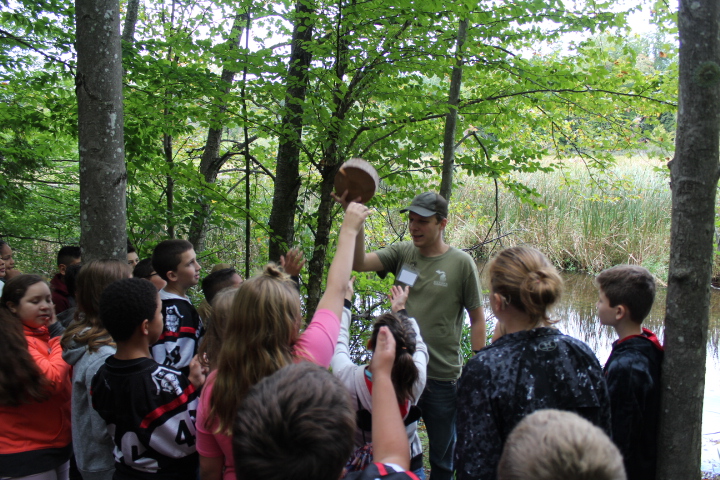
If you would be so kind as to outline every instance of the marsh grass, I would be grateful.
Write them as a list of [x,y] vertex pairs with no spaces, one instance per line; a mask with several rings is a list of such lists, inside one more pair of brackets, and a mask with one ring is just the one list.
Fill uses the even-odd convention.
[[[449,244],[467,248],[487,240],[507,235],[476,250],[480,259],[503,247],[527,243],[540,249],[560,268],[571,271],[598,272],[610,266],[622,263],[638,264],[647,268],[661,280],[666,281],[670,242],[670,221],[671,195],[667,171],[659,161],[635,157],[619,159],[604,171],[589,169],[582,161],[569,161],[553,172],[517,173],[510,179],[528,186],[537,194],[529,200],[522,201],[508,189],[500,187],[496,197],[494,182],[490,179],[462,176],[458,180],[454,191],[447,237]],[[499,208],[497,221],[494,225],[496,200]]]

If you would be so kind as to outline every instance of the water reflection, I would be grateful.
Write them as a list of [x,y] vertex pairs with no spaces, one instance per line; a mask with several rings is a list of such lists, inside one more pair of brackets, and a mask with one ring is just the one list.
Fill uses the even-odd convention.
[[[585,342],[593,349],[602,365],[604,365],[610,353],[616,334],[612,328],[600,325],[595,312],[595,304],[597,300],[597,290],[594,285],[592,276],[581,274],[563,274],[565,289],[561,302],[554,309],[552,318],[559,321],[556,325],[560,330]],[[707,345],[706,380],[703,410],[702,435],[702,457],[701,466],[702,470],[720,473],[720,409],[720,360],[718,356],[718,347],[720,335],[720,290],[711,290],[711,301],[710,322]],[[653,308],[649,316],[642,324],[653,331],[662,342],[664,338],[664,321],[666,292],[666,288],[659,288]]]

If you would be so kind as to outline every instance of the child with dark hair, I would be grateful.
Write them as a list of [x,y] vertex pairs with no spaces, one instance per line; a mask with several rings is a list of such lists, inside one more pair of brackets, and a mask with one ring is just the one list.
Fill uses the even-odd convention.
[[81,249],[77,246],[64,246],[58,251],[57,258],[58,273],[53,278],[50,283],[52,291],[52,299],[55,306],[55,313],[59,314],[71,307],[74,306],[74,300],[69,295],[65,280],[65,276],[67,268],[72,265],[81,263]]
[[116,342],[118,351],[107,359],[92,380],[91,394],[93,407],[107,424],[107,430],[115,443],[115,479],[144,478],[164,478],[196,480],[198,463],[195,447],[195,422],[194,413],[197,407],[198,390],[205,380],[200,365],[195,359],[189,364],[191,374],[188,379],[176,369],[158,364],[149,354],[149,348],[163,332],[160,295],[152,284],[142,279],[130,278],[116,281],[106,288],[100,299],[100,317],[104,326]]
[[135,248],[131,243],[129,239],[127,241],[127,261],[128,265],[132,268],[136,267],[139,262],[139,257]]
[[604,368],[611,403],[613,440],[622,452],[628,480],[651,480],[655,478],[657,458],[657,445],[661,390],[660,374],[663,357],[663,348],[653,332],[642,327],[642,323],[649,313],[653,304],[655,295],[655,283],[652,274],[644,267],[629,265],[619,265],[603,271],[595,279],[600,294],[596,307],[601,324],[612,326],[618,335],[618,340],[614,342],[612,351]]
[[[68,296],[71,300],[72,306],[59,314],[57,316],[58,323],[63,327],[59,334],[61,335],[74,319],[77,308],[76,293],[76,281],[82,266],[81,262],[67,267],[64,279],[67,290]],[[54,334],[53,328],[51,328],[51,336],[59,336]]]
[[76,319],[65,332],[62,338],[63,358],[67,363],[73,366],[72,377],[73,382],[72,403],[72,428],[75,459],[79,470],[84,480],[110,480],[114,473],[113,442],[106,430],[104,421],[90,406],[90,389],[92,378],[108,357],[115,353],[115,343],[100,321],[100,300],[103,290],[114,281],[130,277],[130,268],[125,261],[114,259],[92,260],[83,267],[77,277],[77,312]]
[[0,240],[0,263],[5,263],[5,278],[0,278],[0,295],[2,291],[2,281],[6,282],[18,275],[23,273],[15,268],[14,252],[8,243],[4,240]]
[[63,361],[59,338],[50,338],[47,326],[52,317],[51,292],[46,282],[39,276],[22,274],[7,282],[0,300],[0,415],[0,476],[4,478],[29,477],[45,479],[67,480],[71,450],[70,407],[71,389],[70,366]]
[[[421,441],[417,433],[417,421],[420,415],[417,401],[425,386],[427,364],[429,356],[415,319],[409,318],[404,308],[409,292],[409,287],[393,286],[390,295],[392,313],[383,314],[376,319],[368,346],[370,350],[374,349],[381,326],[387,327],[393,336],[397,346],[392,372],[392,379],[397,398],[410,446],[411,463],[410,468],[420,479],[425,478],[423,463],[423,453]],[[352,361],[349,350],[349,330],[351,318],[350,306],[353,292],[351,280],[348,286],[340,333],[331,364],[332,372],[346,387],[350,393],[351,402],[357,409],[355,440],[355,447],[367,450],[366,445],[373,440],[372,425],[372,381],[373,375],[370,365],[355,365]],[[348,471],[363,469],[366,465],[354,465],[348,464]]]
[[207,328],[211,319],[213,310],[212,307],[213,300],[217,293],[226,288],[232,288],[237,289],[243,281],[242,277],[238,274],[234,267],[224,268],[211,272],[202,282],[202,290],[205,298],[198,308],[198,312]]
[[197,352],[198,343],[203,333],[202,321],[187,295],[187,291],[198,283],[201,267],[197,261],[193,245],[185,240],[173,239],[160,242],[154,249],[152,263],[155,270],[168,284],[159,292],[162,303],[163,331],[156,343],[152,346],[152,356],[158,363],[180,369],[186,376],[189,372],[189,363]]
[[134,268],[132,273],[132,277],[145,279],[153,283],[156,287],[158,291],[164,288],[168,283],[160,277],[153,267],[151,258],[147,258],[140,261]]
[[458,480],[497,478],[497,467],[504,444],[512,429],[527,415],[538,409],[553,408],[575,412],[610,434],[610,403],[600,364],[592,351],[586,344],[551,327],[550,309],[560,298],[563,286],[561,277],[546,257],[536,249],[521,246],[501,250],[491,261],[487,269],[490,291],[490,305],[497,320],[503,324],[505,334],[483,349],[468,362],[458,383],[458,437],[454,454]]
[[239,287],[242,282],[242,278],[234,268],[225,268],[212,273],[205,278],[202,283],[202,289],[206,300],[211,304],[216,294],[221,290],[228,287]]
[[[353,447],[352,435],[355,428],[354,410],[346,388],[323,368],[304,362],[288,365],[260,381],[249,390],[237,412],[233,433],[233,456],[238,480],[252,479],[275,480],[337,480]],[[384,479],[418,479],[412,472],[405,472],[410,462],[409,447],[391,378],[396,356],[396,343],[387,326],[380,329],[371,365],[373,377],[372,405],[373,409],[372,428],[375,433],[374,446],[374,464],[363,471],[351,473],[347,478],[355,480]]]

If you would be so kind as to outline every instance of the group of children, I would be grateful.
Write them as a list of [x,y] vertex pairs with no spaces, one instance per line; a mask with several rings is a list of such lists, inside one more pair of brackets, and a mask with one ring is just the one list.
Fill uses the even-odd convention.
[[[93,260],[68,279],[68,268],[80,261],[80,251],[60,250],[60,272],[49,285],[39,276],[22,274],[6,280],[0,300],[0,375],[0,478],[68,479],[71,455],[82,479],[253,479],[424,478],[421,444],[417,434],[417,400],[425,385],[428,353],[419,327],[403,308],[409,288],[394,285],[390,294],[392,311],[377,318],[368,347],[374,352],[369,365],[353,365],[348,349],[353,291],[350,278],[357,234],[369,212],[366,206],[352,202],[346,211],[324,293],[310,322],[303,331],[296,277],[304,261],[295,250],[281,261],[285,269],[272,265],[244,282],[232,268],[219,268],[202,281],[207,303],[200,316],[186,294],[199,280],[200,268],[192,244],[183,240],[166,240],[157,245],[150,260]],[[468,362],[458,383],[458,440],[455,452],[456,476],[462,479],[622,479],[653,479],[662,348],[653,333],[640,327],[654,300],[654,278],[642,267],[617,266],[598,275],[598,315],[602,324],[614,327],[620,337],[604,369],[587,345],[552,328],[549,310],[562,294],[562,279],[541,252],[524,246],[499,251],[488,266],[489,304],[498,321],[493,341]],[[60,337],[53,302],[60,294],[73,315]]]

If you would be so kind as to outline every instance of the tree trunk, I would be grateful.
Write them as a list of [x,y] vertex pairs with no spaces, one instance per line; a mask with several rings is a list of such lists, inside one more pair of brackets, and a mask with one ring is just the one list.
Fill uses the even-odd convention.
[[339,163],[336,162],[335,168],[330,168],[323,175],[323,179],[321,185],[320,203],[318,209],[318,224],[315,239],[313,254],[308,264],[308,297],[306,302],[307,318],[311,318],[317,307],[322,291],[322,282],[324,275],[324,268],[333,220],[332,215],[332,209],[335,204],[335,200],[330,196],[334,188],[334,177],[339,169]]
[[679,102],[675,157],[671,163],[672,213],[671,242],[665,328],[665,356],[662,372],[662,399],[658,453],[658,480],[700,479],[701,431],[709,308],[709,291],[711,276],[715,211],[715,197],[719,174],[718,155],[720,127],[720,4],[716,0],[680,0],[679,16],[680,57]]
[[[174,166],[173,153],[173,140],[171,135],[167,134],[163,134],[163,148],[165,160],[168,166],[168,173],[166,176],[166,222],[167,236],[171,239],[175,238],[174,211],[174,180],[172,171]],[[165,115],[169,115],[168,109],[166,107]]]
[[119,6],[118,0],[76,0],[76,38],[77,60],[76,93],[78,101],[78,126],[80,169],[81,244],[84,261],[101,258],[111,258],[126,259],[126,186],[127,176],[124,157],[122,76]]
[[[354,103],[352,85],[364,75],[361,71],[357,73],[350,86],[345,90],[341,86],[347,70],[348,62],[348,41],[341,35],[337,40],[336,48],[335,69],[336,83],[334,87],[332,106],[333,114],[329,123],[325,128],[327,137],[324,142],[327,146],[320,163],[322,177],[320,203],[318,210],[318,223],[315,238],[313,254],[310,260],[308,270],[308,297],[306,303],[308,319],[314,314],[321,295],[324,268],[332,223],[332,208],[335,203],[331,195],[334,188],[334,179],[341,164],[339,151],[340,129],[349,110]],[[342,25],[338,25],[338,31],[340,35]]]
[[440,195],[449,201],[452,193],[455,147],[455,136],[458,112],[457,108],[459,101],[460,91],[462,80],[462,74],[464,62],[463,51],[468,24],[468,19],[462,19],[459,23],[458,32],[456,42],[456,63],[453,68],[448,101],[449,109],[445,121],[445,125],[443,143],[443,163]]
[[[220,149],[224,118],[223,116],[227,109],[227,101],[223,100],[217,107],[213,121],[216,125],[208,129],[208,133],[200,164],[200,172],[207,183],[214,183],[220,170],[226,162],[229,157],[220,155]],[[203,251],[207,228],[207,222],[211,214],[210,203],[204,195],[190,225],[189,240],[194,246],[196,251]],[[236,50],[240,45],[243,32],[243,25],[247,20],[247,14],[236,14],[227,43],[229,52]],[[231,89],[236,72],[224,66],[221,75],[221,91],[222,97],[226,98]]]
[[139,0],[128,0],[125,20],[122,32],[122,40],[130,44],[134,44],[134,36],[137,20],[138,20]]
[[311,18],[314,13],[314,6],[309,1],[301,0],[296,3],[295,21],[292,39],[291,53],[286,81],[287,87],[281,124],[282,128],[279,142],[272,208],[269,220],[270,233],[269,246],[269,260],[278,261],[292,243],[294,235],[294,223],[296,207],[301,181],[299,173],[300,143],[302,139],[304,103],[309,80],[308,73],[312,57],[308,45],[313,36],[313,23]]

